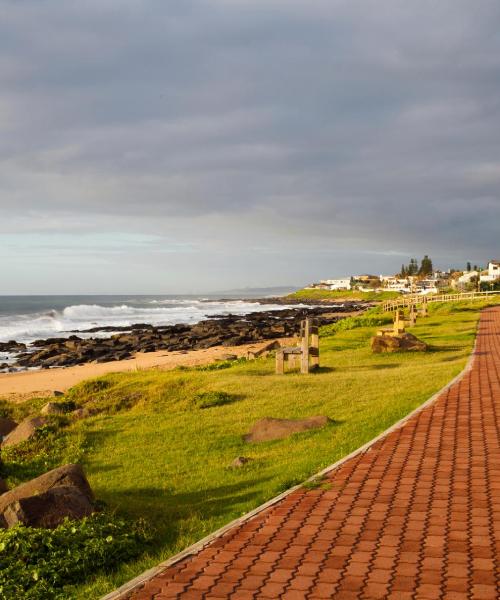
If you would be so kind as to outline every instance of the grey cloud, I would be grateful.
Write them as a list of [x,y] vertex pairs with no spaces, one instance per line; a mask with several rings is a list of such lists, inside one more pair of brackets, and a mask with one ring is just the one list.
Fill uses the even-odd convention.
[[497,253],[499,195],[500,41],[497,34],[500,5],[490,0],[402,3],[395,0],[370,1],[240,0],[115,1],[61,2],[51,1],[0,2],[0,232],[49,232],[66,228],[81,236],[94,231],[141,233],[192,243],[215,261],[229,247],[244,243],[239,258],[263,284],[272,280],[274,267],[251,257],[266,252],[280,265],[287,255],[298,268],[287,268],[291,278],[309,279],[306,265],[316,260],[319,268],[342,272],[351,258],[361,263],[400,265],[400,253],[431,251],[444,261],[484,260]]

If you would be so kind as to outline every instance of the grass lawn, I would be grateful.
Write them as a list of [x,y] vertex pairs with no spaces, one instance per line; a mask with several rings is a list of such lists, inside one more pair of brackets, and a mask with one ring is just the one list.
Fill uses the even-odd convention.
[[[339,459],[371,439],[426,400],[462,370],[472,348],[481,302],[431,306],[429,318],[419,320],[412,332],[433,347],[428,353],[372,355],[368,343],[376,328],[366,326],[345,330],[332,326],[323,327],[321,339],[321,371],[314,374],[276,376],[272,358],[237,364],[224,370],[201,370],[149,371],[109,375],[94,382],[84,382],[70,392],[67,397],[79,403],[89,402],[107,411],[72,425],[68,433],[83,446],[82,461],[97,497],[129,518],[146,517],[156,528],[156,539],[149,553],[108,575],[99,575],[77,589],[71,597],[80,599],[97,598],[220,527]],[[333,420],[324,430],[298,434],[286,440],[247,445],[241,437],[262,417],[298,418],[325,414]],[[195,396],[209,392],[226,392],[233,402],[202,409]],[[239,455],[250,457],[251,461],[240,469],[228,468],[232,461]]]
[[363,292],[355,290],[345,291],[337,291],[317,289],[301,289],[287,296],[294,299],[309,300],[320,300],[339,301],[343,300],[348,301],[365,301],[369,302],[376,301],[383,301],[396,298],[401,295],[397,292],[386,291],[382,292]]

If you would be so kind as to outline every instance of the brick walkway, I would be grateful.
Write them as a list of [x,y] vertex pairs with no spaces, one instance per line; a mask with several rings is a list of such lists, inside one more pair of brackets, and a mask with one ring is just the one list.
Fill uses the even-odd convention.
[[134,600],[197,599],[320,599],[405,599],[494,600],[500,598],[500,461],[499,438],[500,396],[500,308],[484,311],[480,324],[476,358],[471,371],[430,405],[363,453],[352,458],[327,476],[332,488],[295,491],[277,504],[219,538],[198,553],[168,568],[127,597]]

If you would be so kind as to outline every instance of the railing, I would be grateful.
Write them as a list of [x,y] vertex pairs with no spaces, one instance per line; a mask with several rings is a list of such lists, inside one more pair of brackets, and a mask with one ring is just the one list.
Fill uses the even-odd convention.
[[435,302],[449,302],[478,299],[499,294],[500,294],[500,291],[485,291],[481,292],[466,292],[453,294],[427,295],[420,295],[414,294],[400,297],[394,300],[385,301],[383,304],[383,308],[384,312],[392,311],[413,305]]

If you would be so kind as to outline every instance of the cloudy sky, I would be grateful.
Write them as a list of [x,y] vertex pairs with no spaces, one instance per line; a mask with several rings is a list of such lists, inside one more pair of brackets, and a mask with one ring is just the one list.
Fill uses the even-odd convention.
[[358,272],[391,273],[410,257],[428,253],[443,267],[500,258],[500,17],[499,0],[451,0],[407,2],[399,0],[0,0],[0,293],[154,293],[199,292],[249,286],[297,285],[320,278]]

